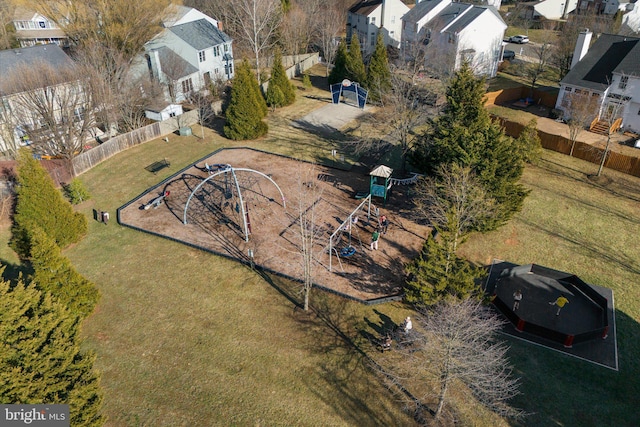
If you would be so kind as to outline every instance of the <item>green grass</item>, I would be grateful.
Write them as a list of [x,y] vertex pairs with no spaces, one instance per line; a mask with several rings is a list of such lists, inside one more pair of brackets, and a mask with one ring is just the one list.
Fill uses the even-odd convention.
[[[277,278],[263,276],[233,262],[110,223],[105,225],[90,220],[89,233],[83,241],[64,252],[79,271],[99,286],[103,297],[96,311],[83,325],[87,348],[95,349],[105,391],[105,409],[110,426],[275,425],[412,425],[412,420],[402,411],[402,407],[371,372],[365,352],[372,351],[365,334],[377,334],[387,316],[398,324],[408,312],[399,304],[366,307],[317,292],[311,295],[316,314],[303,314],[293,302],[300,300],[299,286]],[[522,424],[534,426],[563,425],[631,425],[640,402],[640,244],[640,180],[605,170],[610,183],[598,185],[585,178],[596,166],[547,151],[538,167],[527,167],[523,181],[532,191],[520,215],[497,232],[473,236],[463,245],[460,253],[483,265],[495,257],[518,263],[535,263],[577,274],[589,282],[612,288],[615,292],[621,369],[618,373],[515,340],[509,355],[522,381],[522,395],[513,403],[532,413]],[[116,208],[167,176],[219,147],[245,145],[321,161],[337,142],[288,128],[288,121],[314,108],[313,99],[305,97],[303,92],[295,108],[283,109],[270,116],[271,135],[258,141],[233,143],[206,129],[205,138],[171,136],[169,144],[159,139],[126,151],[85,173],[81,178],[93,197],[78,207],[90,219],[92,209],[110,210],[114,220]],[[462,418],[474,425],[497,425],[502,423],[472,406]],[[146,165],[163,158],[171,160],[171,168],[154,175],[144,170]],[[4,262],[18,263],[9,250],[2,246],[0,256]],[[9,232],[5,229],[0,236],[5,242]]]
[[525,111],[501,106],[497,105],[493,105],[487,108],[490,114],[507,119],[508,120],[527,125],[532,119],[536,119],[539,117],[534,114]]
[[[98,352],[97,366],[102,372],[102,383],[106,391],[105,410],[111,426],[140,425],[337,425],[412,425],[411,419],[370,370],[368,359],[343,337],[369,347],[357,330],[371,328],[367,322],[382,322],[374,309],[318,293],[312,294],[312,305],[322,308],[322,316],[302,313],[292,302],[300,299],[299,286],[276,278],[266,278],[243,266],[175,243],[118,226],[113,220],[108,226],[91,220],[88,237],[66,252],[79,271],[98,285],[103,296],[96,312],[84,324],[86,346]],[[207,129],[205,139],[171,136],[169,144],[159,139],[119,154],[80,177],[93,197],[79,207],[89,218],[93,209],[114,211],[117,207],[165,177],[222,145],[246,145],[311,158],[326,151],[323,139],[300,134],[300,140],[273,142],[289,131],[277,125],[282,119],[280,111],[271,121],[273,133],[263,140],[232,144]],[[154,175],[144,170],[146,165],[163,158],[171,160],[171,168]],[[384,307],[384,312],[399,322],[406,314],[401,306],[392,304]]]
[[460,252],[475,262],[485,264],[496,258],[522,264],[533,263],[576,274],[589,283],[610,288],[614,291],[620,371],[616,372],[512,339],[510,356],[522,380],[522,394],[515,403],[534,413],[523,424],[534,426],[563,425],[597,426],[606,425],[626,426],[637,425],[635,415],[640,402],[640,248],[637,240],[640,235],[640,180],[608,170],[604,174],[612,180],[607,184],[596,184],[586,177],[594,172],[597,166],[547,150],[538,167],[528,167],[522,181],[531,191],[521,212],[507,225],[494,233],[472,236]]

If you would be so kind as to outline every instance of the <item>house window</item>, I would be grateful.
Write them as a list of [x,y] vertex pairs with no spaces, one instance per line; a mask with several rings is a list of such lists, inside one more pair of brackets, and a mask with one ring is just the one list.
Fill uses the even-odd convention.
[[394,36],[395,31],[394,33],[394,31],[390,31],[390,33],[389,34],[392,39]]
[[373,25],[375,25],[375,21],[376,19],[375,17],[371,17],[369,23]]
[[371,34],[370,32],[370,42],[371,46],[374,46],[376,41],[376,34],[372,32]]
[[215,68],[214,72],[215,72],[216,75],[219,74],[219,68]]
[[391,24],[395,24],[395,19],[396,19],[395,15],[392,15],[391,18]]
[[228,44],[224,44],[224,51],[225,53],[228,52],[229,45]]
[[38,24],[39,28],[43,29],[46,28],[46,23],[43,21],[39,21]]
[[628,76],[621,76],[619,84],[619,89],[626,89],[628,81]]
[[565,92],[568,93],[572,92],[572,88],[570,87],[565,87]]
[[220,50],[219,46],[214,46],[213,51],[214,57],[218,57],[220,54]]
[[174,112],[170,112],[169,115],[169,117],[175,117],[176,115],[176,113]]
[[229,74],[233,74],[233,64],[231,63],[228,64],[229,68]]
[[205,51],[199,51],[199,62],[204,62],[206,60],[206,56]]
[[193,91],[193,86],[191,78],[188,79],[183,81],[182,82],[182,90],[183,94],[187,94]]

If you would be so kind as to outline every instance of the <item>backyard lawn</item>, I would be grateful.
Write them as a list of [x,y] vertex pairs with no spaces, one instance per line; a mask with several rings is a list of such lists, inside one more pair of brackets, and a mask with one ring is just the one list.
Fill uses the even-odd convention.
[[[117,208],[171,174],[220,147],[244,145],[309,159],[322,159],[341,142],[290,127],[289,121],[327,102],[312,98],[326,93],[313,89],[298,93],[300,103],[269,116],[270,135],[258,141],[233,143],[206,128],[204,138],[171,136],[168,143],[158,139],[115,156],[80,177],[94,197],[78,207],[90,220],[88,237],[65,252],[80,272],[96,283],[103,295],[95,313],[83,325],[87,348],[95,349],[105,391],[105,408],[109,426],[278,425],[323,426],[414,425],[412,418],[372,372],[369,357],[381,358],[366,338],[391,322],[400,323],[409,311],[399,303],[367,307],[319,292],[312,293],[313,314],[304,313],[295,305],[301,301],[300,286],[276,277],[267,277],[237,263],[169,241],[119,226],[113,221],[107,225],[92,221],[92,209],[111,211],[113,219]],[[509,355],[522,382],[521,393],[512,403],[532,414],[516,425],[537,426],[633,426],[640,401],[640,249],[640,179],[605,170],[606,180],[595,184],[586,177],[594,165],[546,150],[540,164],[526,168],[523,182],[531,191],[522,212],[497,232],[472,236],[461,248],[461,254],[483,266],[495,258],[517,263],[534,263],[577,274],[585,281],[614,289],[620,365],[619,373],[514,339]],[[461,408],[463,425],[510,425],[471,405]],[[154,175],[143,168],[166,157],[172,166]],[[3,262],[16,262],[5,246],[0,251]],[[6,241],[7,230],[0,235]]]

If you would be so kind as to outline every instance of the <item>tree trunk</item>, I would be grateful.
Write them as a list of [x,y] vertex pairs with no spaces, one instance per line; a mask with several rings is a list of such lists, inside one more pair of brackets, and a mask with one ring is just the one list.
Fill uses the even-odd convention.
[[610,133],[608,134],[607,135],[607,141],[602,157],[597,174],[596,175],[596,176],[600,176],[603,170],[606,160],[608,154],[610,149],[611,137]]

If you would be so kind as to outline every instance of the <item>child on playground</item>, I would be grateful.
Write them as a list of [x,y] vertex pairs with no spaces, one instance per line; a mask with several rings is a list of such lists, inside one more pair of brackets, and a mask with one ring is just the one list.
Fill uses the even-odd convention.
[[378,248],[378,243],[380,234],[378,229],[377,229],[373,232],[372,237],[371,245],[370,246],[371,250],[377,250]]
[[388,227],[389,222],[385,214],[380,217],[380,224],[381,230],[383,234],[386,234]]

